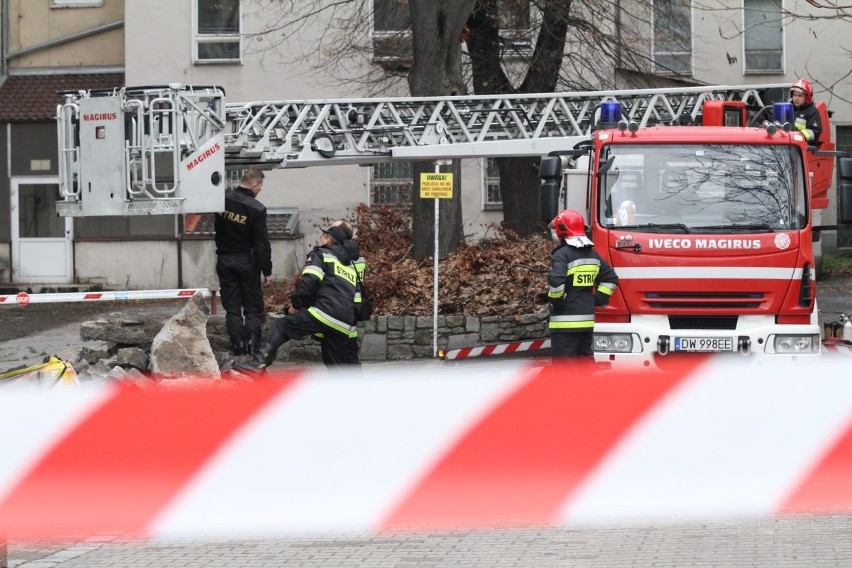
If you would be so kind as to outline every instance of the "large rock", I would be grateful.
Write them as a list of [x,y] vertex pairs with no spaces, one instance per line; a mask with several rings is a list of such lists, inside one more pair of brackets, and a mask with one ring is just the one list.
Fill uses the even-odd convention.
[[113,345],[123,345],[138,346],[144,349],[148,347],[168,317],[162,314],[140,315],[130,315],[119,312],[115,312],[94,321],[82,322],[80,330],[80,336],[83,341],[103,341]]
[[226,320],[224,314],[209,315],[207,322],[207,336],[213,350],[216,351],[229,351],[230,347],[230,341],[226,329]]
[[220,370],[206,334],[206,327],[209,314],[209,309],[201,294],[197,294],[191,298],[180,312],[167,321],[152,342],[149,365],[150,370],[160,379],[187,378],[191,377],[215,379],[221,378]]
[[[144,350],[149,350],[153,340],[162,327],[177,310],[175,306],[175,312],[168,313],[154,312],[146,314],[130,314],[122,312],[114,312],[95,320],[86,321],[81,324],[80,336],[83,341],[104,341],[113,347],[118,346],[136,346]],[[212,347],[216,350],[228,351],[229,347],[229,340],[225,327],[225,315],[213,315],[208,318],[206,333]],[[88,358],[90,363],[97,362]]]
[[115,364],[125,369],[134,368],[140,371],[148,371],[149,357],[146,352],[136,347],[118,348],[115,357]]

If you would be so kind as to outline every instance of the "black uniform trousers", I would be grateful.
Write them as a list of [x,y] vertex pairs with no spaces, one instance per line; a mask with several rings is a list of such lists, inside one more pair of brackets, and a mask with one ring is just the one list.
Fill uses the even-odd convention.
[[251,262],[251,253],[222,253],[218,255],[216,268],[220,284],[221,301],[226,312],[226,330],[230,337],[241,341],[246,338],[251,338],[258,342],[262,334],[263,295],[260,268]]
[[306,310],[301,310],[299,312],[275,319],[265,341],[272,349],[273,353],[283,344],[291,339],[301,338],[312,335],[322,334],[321,342],[322,358],[325,365],[330,366],[357,364],[357,341],[355,345],[355,361],[352,360],[352,346],[349,337],[321,323]]
[[594,359],[593,342],[593,332],[589,331],[585,332],[563,332],[551,333],[551,353],[553,359],[575,358]]
[[344,352],[340,352],[336,343],[328,344],[324,337],[320,339],[321,343],[321,352],[323,363],[327,366],[344,364],[351,365],[360,365],[359,352],[359,346],[357,338],[348,338]]

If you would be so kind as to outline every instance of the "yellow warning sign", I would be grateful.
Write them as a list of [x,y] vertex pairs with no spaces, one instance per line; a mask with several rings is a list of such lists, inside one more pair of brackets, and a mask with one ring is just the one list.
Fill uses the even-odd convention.
[[447,198],[451,199],[453,196],[453,173],[420,173],[420,198],[435,198],[433,199]]

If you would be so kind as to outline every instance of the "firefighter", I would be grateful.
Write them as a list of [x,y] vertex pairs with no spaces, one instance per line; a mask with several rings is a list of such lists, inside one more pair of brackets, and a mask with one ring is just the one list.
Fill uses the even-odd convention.
[[351,339],[357,336],[355,312],[355,300],[357,285],[356,267],[342,244],[352,234],[339,225],[333,225],[324,230],[318,246],[310,250],[286,316],[276,319],[269,331],[265,341],[249,363],[234,366],[250,371],[262,370],[271,365],[280,346],[290,339],[322,334],[324,362],[328,365],[350,364],[352,355]]
[[[366,262],[360,251],[359,243],[353,238],[354,232],[350,224],[342,220],[333,222],[332,227],[338,226],[343,229],[345,238],[342,245],[358,273],[355,301],[356,313],[356,321],[361,319],[360,314],[360,304],[362,300],[363,284],[366,268]],[[347,344],[347,350],[345,354],[339,354],[332,351],[335,344],[325,341],[325,333],[318,333],[313,335],[314,339],[320,342],[322,359],[323,363],[327,366],[339,364],[345,364],[360,365],[359,352],[360,348],[357,335],[350,335]]]
[[797,130],[803,134],[807,142],[811,145],[817,145],[820,141],[820,136],[822,132],[822,123],[820,115],[817,109],[813,103],[813,89],[809,81],[805,79],[801,79],[792,84],[790,92],[791,101],[794,108],[794,124]]
[[548,297],[551,303],[549,325],[553,358],[593,358],[593,331],[595,320],[595,306],[605,306],[618,285],[618,278],[615,272],[593,248],[593,242],[586,236],[584,218],[576,211],[567,208],[557,215],[549,225],[552,238],[560,243],[551,253],[551,268],[548,274]]
[[[348,254],[358,274],[357,287],[355,300],[356,314],[356,321],[367,321],[371,314],[363,314],[363,305],[370,300],[366,296],[366,288],[364,284],[364,280],[366,275],[366,261],[360,250],[360,246],[357,240],[351,238],[343,243],[344,248]],[[357,335],[349,339],[347,346],[347,362],[351,364],[360,364],[360,359],[359,355],[360,347],[358,343]],[[327,347],[324,342],[322,346],[323,352],[323,360],[325,361],[328,356],[327,351]]]
[[262,287],[270,284],[272,271],[271,248],[268,235],[266,207],[256,199],[263,186],[264,174],[261,170],[251,167],[246,170],[238,187],[225,192],[225,210],[215,216],[214,226],[217,258],[216,269],[220,284],[221,300],[226,313],[226,327],[233,355],[251,354],[259,347],[262,334],[263,294]]

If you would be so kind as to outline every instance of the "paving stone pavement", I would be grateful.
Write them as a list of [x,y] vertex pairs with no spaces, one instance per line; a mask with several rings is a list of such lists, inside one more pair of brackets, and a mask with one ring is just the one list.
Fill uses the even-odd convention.
[[196,540],[126,544],[113,540],[95,540],[65,547],[48,546],[25,548],[9,543],[9,568],[140,568],[180,566],[186,568],[244,567],[249,568],[332,568],[336,567],[403,568],[463,567],[468,568],[542,568],[559,567],[582,568],[849,568],[852,564],[852,516],[807,517],[777,519],[722,521],[645,526],[633,525],[603,525],[599,527],[524,529],[427,534],[384,535],[365,538],[332,536],[311,538],[240,540]]

